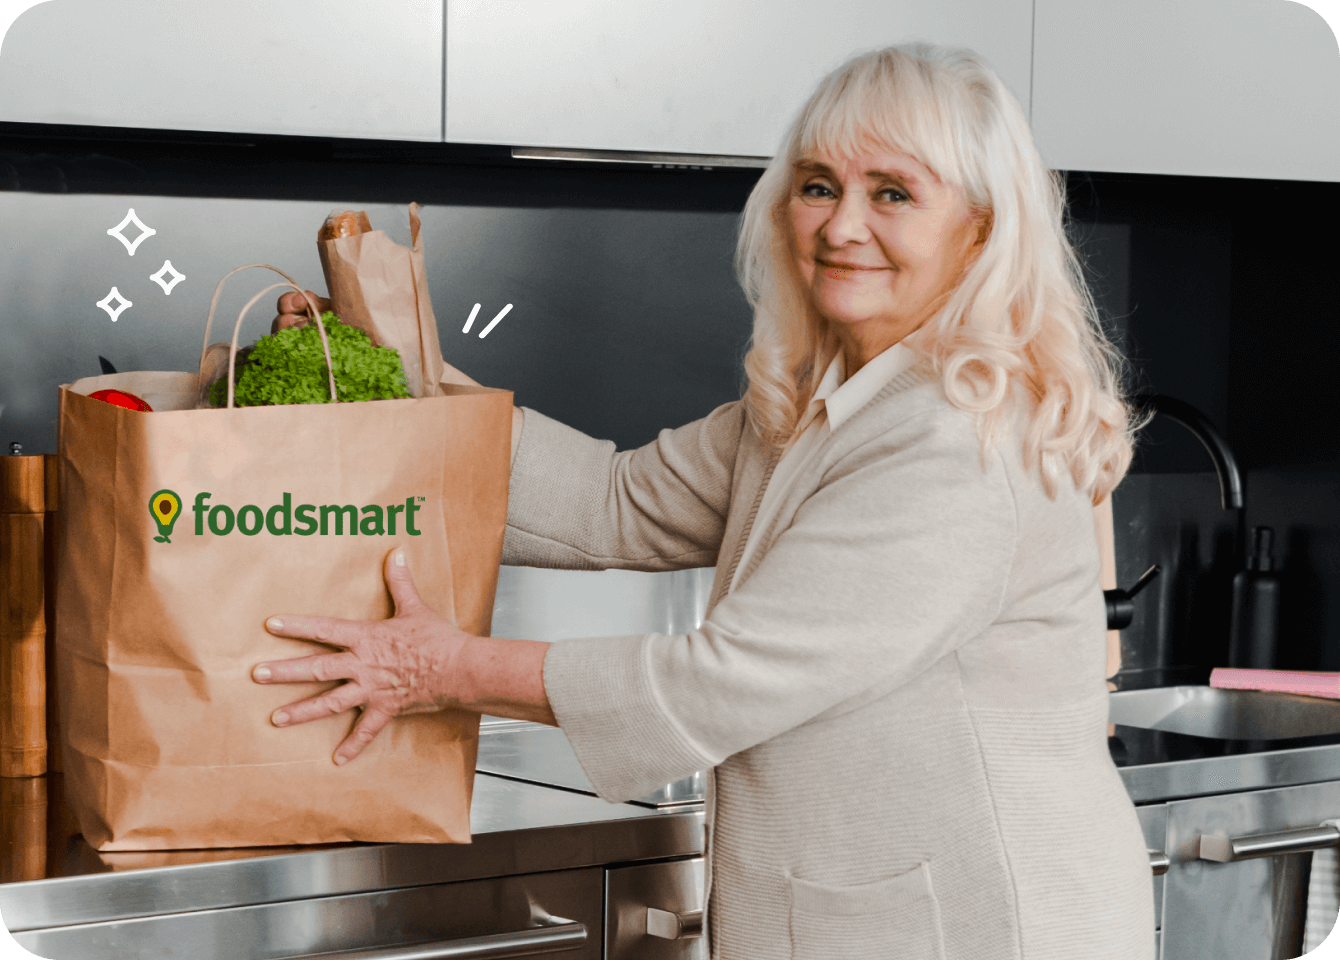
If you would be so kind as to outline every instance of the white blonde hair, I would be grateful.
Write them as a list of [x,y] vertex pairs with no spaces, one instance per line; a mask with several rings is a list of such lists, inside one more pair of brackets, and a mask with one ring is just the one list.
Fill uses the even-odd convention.
[[1043,164],[1020,106],[993,71],[971,51],[915,43],[859,55],[823,79],[745,204],[736,257],[737,273],[754,312],[753,338],[744,363],[748,380],[744,401],[753,426],[768,443],[780,450],[791,438],[821,374],[838,349],[837,339],[811,305],[790,251],[788,208],[795,164],[815,152],[850,157],[874,146],[909,154],[962,193],[981,224],[983,244],[942,307],[908,343],[935,367],[951,404],[977,415],[984,458],[1018,422],[1025,464],[1036,468],[1049,497],[1065,474],[1099,503],[1120,481],[1131,461],[1134,420],[1121,394],[1122,358],[1104,335],[1076,255],[1064,232],[1064,192],[1060,178]]

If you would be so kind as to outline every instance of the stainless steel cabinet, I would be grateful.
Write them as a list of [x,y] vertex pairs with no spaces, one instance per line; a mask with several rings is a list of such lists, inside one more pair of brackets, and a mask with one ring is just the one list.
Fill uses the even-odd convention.
[[1302,4],[1277,0],[1036,0],[1032,124],[1044,159],[1055,169],[1340,181],[1340,58],[1335,37],[1321,16]]
[[646,0],[511,0],[447,0],[446,55],[446,139],[452,141],[546,147],[754,156],[772,156],[787,125],[821,76],[859,50],[917,39],[971,46],[987,57],[1027,107],[1030,73],[1032,0],[855,0],[833,10],[802,0],[685,0],[655,4]]
[[321,4],[291,0],[238,0],[186,3],[168,0],[56,0],[29,9],[12,24],[0,54],[0,120],[187,130],[439,141],[442,134],[442,0],[325,0]]
[[1340,781],[1168,802],[1166,848],[1172,862],[1165,878],[1162,924],[1162,960],[1286,960],[1299,956],[1310,852],[1225,862],[1201,859],[1201,837],[1235,838],[1311,827],[1340,815]]
[[560,956],[565,960],[600,960],[603,870],[591,868],[498,879],[431,885],[371,893],[309,899],[28,931],[15,934],[19,945],[47,960],[104,960],[133,957],[160,960],[285,960],[320,955],[325,960],[435,960],[449,957],[462,960],[524,956]]
[[696,858],[619,867],[606,870],[606,907],[605,960],[708,960],[707,941],[703,931],[704,879],[704,859]]

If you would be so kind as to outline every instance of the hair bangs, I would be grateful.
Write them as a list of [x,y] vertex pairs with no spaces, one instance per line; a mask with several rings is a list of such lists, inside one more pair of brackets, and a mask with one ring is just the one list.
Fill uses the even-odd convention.
[[804,157],[825,154],[842,158],[850,158],[874,147],[911,156],[947,184],[963,186],[963,164],[955,147],[956,140],[951,121],[940,105],[944,94],[934,76],[916,63],[893,55],[893,50],[879,50],[852,62],[848,70],[827,76],[798,118],[789,158],[792,164]]

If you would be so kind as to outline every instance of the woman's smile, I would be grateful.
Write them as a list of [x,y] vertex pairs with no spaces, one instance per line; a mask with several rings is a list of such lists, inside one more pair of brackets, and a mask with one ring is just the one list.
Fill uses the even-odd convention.
[[891,269],[887,267],[873,266],[836,262],[828,260],[815,260],[818,264],[824,268],[828,277],[837,280],[865,279],[878,271]]

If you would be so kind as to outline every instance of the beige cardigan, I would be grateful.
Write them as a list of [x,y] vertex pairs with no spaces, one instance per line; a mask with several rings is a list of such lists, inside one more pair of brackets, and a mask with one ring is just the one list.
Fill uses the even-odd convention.
[[628,800],[699,769],[715,767],[710,926],[713,957],[723,960],[1151,960],[1155,954],[1151,873],[1140,827],[1106,745],[1104,615],[1090,501],[1071,488],[1050,500],[1012,442],[983,462],[972,418],[951,406],[931,373],[916,367],[898,376],[831,435],[795,483],[735,590],[724,597],[775,458],[748,426],[740,403],[732,403],[635,451],[623,452],[528,410],[513,473],[504,563],[568,568],[664,570],[716,564],[717,577],[704,624],[693,633],[567,640],[549,649],[544,680],[554,712],[601,797]]

